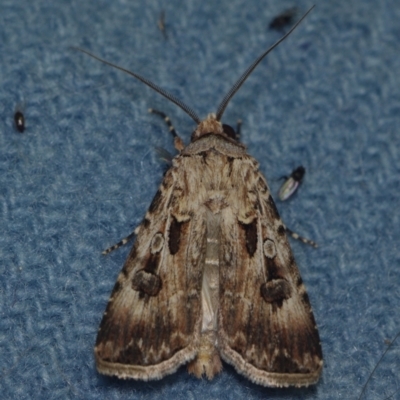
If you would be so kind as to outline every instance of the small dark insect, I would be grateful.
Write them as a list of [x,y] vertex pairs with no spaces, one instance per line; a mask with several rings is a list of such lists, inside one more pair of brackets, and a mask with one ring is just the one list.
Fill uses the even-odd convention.
[[24,115],[21,110],[16,110],[14,114],[14,120],[16,128],[20,133],[23,133],[25,129],[25,119]]
[[279,31],[282,30],[293,22],[293,20],[297,13],[297,9],[294,7],[284,11],[273,19],[270,23],[269,26],[270,29],[274,29]]
[[303,166],[299,166],[293,171],[289,177],[282,177],[286,179],[286,180],[281,187],[278,194],[280,201],[284,201],[291,197],[295,192],[298,188],[301,183],[303,178],[305,174],[305,169]]

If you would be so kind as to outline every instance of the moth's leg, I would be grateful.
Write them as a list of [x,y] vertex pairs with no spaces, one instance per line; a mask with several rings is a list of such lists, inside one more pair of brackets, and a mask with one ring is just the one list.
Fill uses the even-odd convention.
[[155,146],[155,150],[160,160],[161,160],[170,166],[172,165],[172,161],[174,157],[172,154],[165,149],[161,147]]
[[298,240],[302,241],[305,244],[307,244],[315,248],[319,247],[318,246],[315,242],[309,239],[305,238],[301,236],[295,232],[291,231],[289,228],[285,227],[286,233],[295,239]]
[[116,244],[108,248],[101,253],[104,255],[105,255],[121,247],[130,241],[135,235],[136,234],[134,230],[133,232]]
[[168,126],[170,131],[174,138],[177,137],[178,137],[178,135],[169,117],[164,113],[160,111],[150,108],[148,110],[149,113],[153,113],[160,116],[160,117],[164,119],[164,120]]
[[236,133],[236,137],[239,142],[240,139],[241,131],[242,121],[240,118],[237,122]]
[[182,151],[184,147],[184,144],[182,140],[178,135],[174,127],[171,122],[170,118],[164,113],[160,111],[150,108],[148,110],[149,113],[153,113],[162,117],[168,126],[169,130],[172,135],[174,139],[174,143],[175,147],[178,151]]

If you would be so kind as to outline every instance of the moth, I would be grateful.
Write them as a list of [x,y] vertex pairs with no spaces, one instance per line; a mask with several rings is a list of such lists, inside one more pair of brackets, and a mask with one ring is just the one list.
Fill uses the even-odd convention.
[[279,190],[278,196],[281,201],[284,201],[290,198],[296,191],[299,187],[305,174],[305,169],[303,166],[299,166],[293,171],[289,177],[283,177],[286,179]]
[[14,113],[14,122],[15,126],[18,131],[18,132],[23,133],[25,129],[25,118],[23,112],[18,108],[17,108]]
[[200,378],[204,376],[211,379],[223,369],[221,359],[234,366],[236,370],[257,384],[273,387],[306,386],[316,383],[322,371],[322,354],[319,336],[309,300],[286,236],[286,228],[279,216],[266,181],[260,171],[258,162],[247,153],[244,145],[238,141],[233,128],[220,122],[229,101],[263,58],[290,34],[295,27],[253,62],[223,99],[216,112],[202,121],[191,108],[142,76],[105,61],[84,50],[79,50],[106,64],[128,73],[148,85],[184,110],[198,124],[186,148],[167,118],[179,154],[173,160],[141,224],[132,234],[106,251],[114,250],[136,235],[136,241],[115,284],[99,328],[94,352],[98,371],[103,374],[143,380],[160,379],[188,363],[189,372]]

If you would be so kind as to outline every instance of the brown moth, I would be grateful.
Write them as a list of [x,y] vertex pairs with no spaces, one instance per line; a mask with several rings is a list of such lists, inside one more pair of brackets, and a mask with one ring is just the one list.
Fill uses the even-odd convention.
[[[281,220],[257,161],[246,153],[245,146],[238,141],[234,129],[219,122],[227,104],[249,75],[265,56],[292,32],[297,25],[256,60],[244,73],[225,97],[216,113],[202,120],[188,107],[173,96],[141,76],[109,63],[83,50],[86,54],[132,75],[157,91],[182,108],[198,125],[192,135],[190,144],[185,147],[168,120],[179,153],[174,159],[140,226],[133,232],[138,237],[115,284],[99,329],[95,349],[97,369],[102,374],[143,380],[158,379],[174,372],[182,365],[189,362],[188,371],[199,378],[203,376],[211,379],[222,370],[221,358],[253,382],[270,387],[305,386],[317,383],[322,370],[322,354],[318,332],[308,297],[287,239],[285,226]],[[106,253],[126,243],[132,235],[109,249]]]

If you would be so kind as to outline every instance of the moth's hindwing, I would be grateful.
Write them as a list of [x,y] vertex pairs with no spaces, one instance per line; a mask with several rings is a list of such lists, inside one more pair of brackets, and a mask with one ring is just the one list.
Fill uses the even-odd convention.
[[220,276],[221,296],[219,319],[219,346],[222,357],[240,372],[256,383],[268,386],[306,386],[317,382],[322,369],[322,354],[318,332],[307,294],[287,239],[284,226],[280,218],[264,178],[254,162],[254,168],[248,170],[245,182],[247,190],[238,191],[245,194],[242,200],[242,207],[236,215],[232,215],[234,209],[228,208],[223,210],[221,236]]
[[121,378],[147,379],[159,379],[165,375],[173,372],[182,364],[194,358],[197,352],[201,310],[200,295],[202,259],[204,252],[205,226],[204,219],[200,216],[188,214],[179,208],[184,194],[174,175],[177,169],[171,168],[167,173],[142,223],[137,231],[137,240],[117,280],[102,320],[98,333],[95,350],[96,361],[99,372],[109,375],[115,375]]

